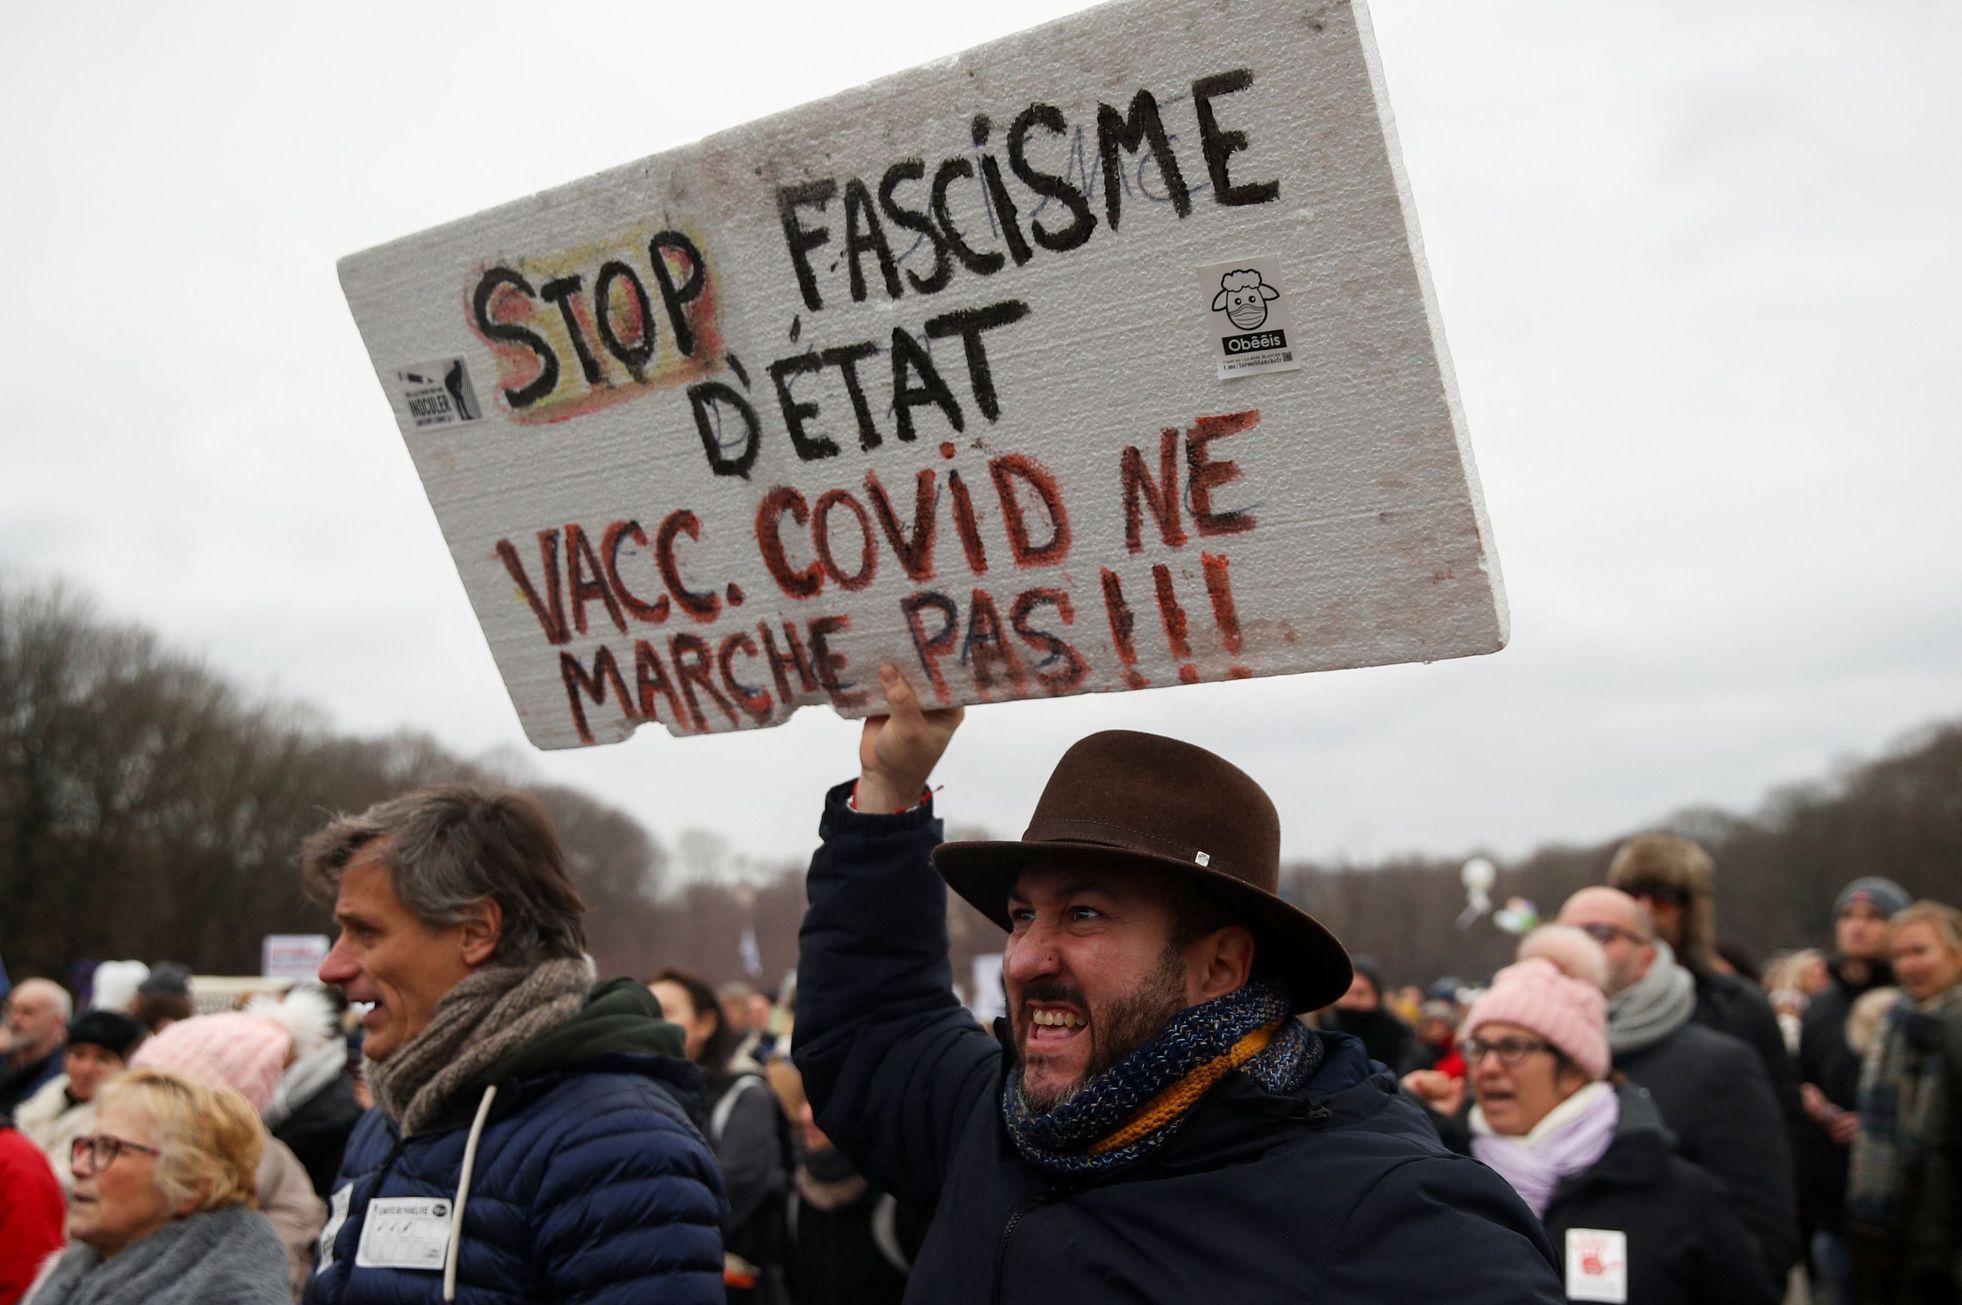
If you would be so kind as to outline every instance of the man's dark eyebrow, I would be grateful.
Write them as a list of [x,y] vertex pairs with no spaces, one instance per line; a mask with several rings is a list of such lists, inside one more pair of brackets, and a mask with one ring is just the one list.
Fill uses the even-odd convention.
[[[1071,897],[1094,894],[1107,897],[1116,896],[1116,890],[1111,886],[1108,877],[1090,876],[1064,882],[1055,892],[1056,896]],[[1013,902],[1029,902],[1028,895],[1017,887],[1011,887],[1008,892],[1008,899]]]

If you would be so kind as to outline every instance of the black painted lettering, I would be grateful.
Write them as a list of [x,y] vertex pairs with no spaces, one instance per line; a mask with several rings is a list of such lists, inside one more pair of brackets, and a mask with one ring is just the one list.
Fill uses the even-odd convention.
[[507,286],[535,301],[536,293],[523,275],[507,268],[497,267],[485,272],[472,296],[477,328],[489,340],[522,346],[535,354],[540,362],[538,375],[522,387],[504,390],[506,399],[514,409],[522,410],[548,396],[557,385],[560,369],[556,354],[544,337],[524,326],[492,320],[490,312],[491,302],[498,289]]
[[956,433],[964,429],[962,414],[951,392],[945,384],[926,350],[903,329],[895,329],[892,338],[892,397],[896,420],[896,434],[901,441],[910,442],[915,438],[914,408],[929,405],[938,406]]
[[[695,352],[695,336],[685,307],[700,296],[706,287],[707,274],[706,263],[700,251],[689,237],[678,231],[667,230],[656,234],[650,242],[648,252],[662,295],[677,351],[682,355],[692,358]],[[668,257],[670,253],[679,255],[687,261],[688,271],[680,286],[676,286]]]
[[[970,381],[976,404],[983,416],[992,423],[999,416],[999,405],[983,337],[984,332],[1013,324],[1029,315],[1030,307],[1025,301],[1008,300],[981,308],[958,310],[927,320],[924,333],[935,339],[957,336],[962,340]],[[960,430],[960,422],[955,420],[955,428]]]
[[540,296],[558,307],[572,343],[576,358],[589,385],[597,386],[603,383],[604,375],[585,338],[577,309],[577,296],[583,285],[583,278],[576,274],[547,281],[540,289]]
[[877,355],[878,347],[870,341],[827,349],[821,355],[824,365],[838,368],[842,375],[854,413],[858,429],[861,449],[869,451],[881,445],[881,436],[876,426],[857,371],[857,363]]
[[909,268],[905,277],[916,292],[924,295],[935,293],[946,285],[952,274],[952,267],[945,239],[927,213],[902,206],[895,195],[900,183],[923,180],[925,171],[923,159],[913,158],[894,163],[886,170],[879,189],[880,205],[887,218],[897,226],[914,232],[929,242],[933,252],[933,269],[925,278]]
[[822,303],[814,270],[809,260],[809,252],[829,242],[829,233],[826,227],[807,228],[802,223],[798,210],[807,207],[822,210],[838,189],[834,180],[827,178],[779,187],[777,193],[780,220],[803,300],[808,310],[819,311]]
[[854,178],[847,182],[844,194],[846,225],[845,248],[849,272],[851,296],[855,302],[863,302],[867,296],[866,281],[862,265],[863,256],[868,252],[875,256],[889,299],[898,300],[902,292],[897,266],[869,191],[861,180]]
[[[1003,182],[999,165],[992,154],[983,154],[981,162],[984,183],[1011,257],[1018,266],[1026,264],[1032,255],[1030,248],[1020,229],[1017,209]],[[973,139],[977,149],[986,144],[989,128],[987,115],[977,115],[973,121]]]
[[[637,382],[643,379],[645,368],[654,355],[658,339],[649,299],[643,284],[630,265],[613,259],[602,265],[595,286],[596,327],[602,342],[612,356],[625,366]],[[628,346],[616,326],[613,299],[615,285],[623,281],[627,283],[638,342]]]
[[1134,154],[1148,142],[1179,218],[1188,216],[1191,209],[1190,193],[1166,135],[1154,96],[1142,87],[1133,98],[1127,117],[1108,104],[1098,105],[1097,134],[1105,187],[1106,221],[1113,232],[1118,229],[1122,186],[1118,150]]
[[834,456],[840,452],[838,445],[828,437],[807,431],[805,422],[819,413],[817,404],[798,401],[791,392],[790,378],[797,376],[814,374],[822,370],[824,363],[818,352],[810,351],[773,361],[768,369],[794,449],[801,460],[813,461]]
[[1040,220],[1032,216],[1029,233],[1039,246],[1057,252],[1066,252],[1086,243],[1097,223],[1083,192],[1064,178],[1041,171],[1030,164],[1027,158],[1028,136],[1038,125],[1052,134],[1061,135],[1067,131],[1064,116],[1055,106],[1038,103],[1029,106],[1018,115],[1011,126],[1008,138],[1008,155],[1011,169],[1029,190],[1048,199],[1059,200],[1073,216],[1070,224],[1055,232],[1048,230]]
[[[754,409],[740,392],[720,381],[704,381],[689,387],[688,394],[697,426],[713,474],[747,477],[759,453],[760,425]],[[737,441],[728,441],[724,438],[722,413],[725,408],[733,411],[742,422],[743,432]]]
[[954,157],[943,161],[935,173],[932,188],[932,214],[948,246],[962,265],[970,271],[983,276],[992,275],[1005,265],[1006,258],[999,252],[979,252],[968,245],[955,223],[948,206],[948,191],[954,179],[974,177],[973,167],[965,157]]
[[1244,132],[1220,128],[1212,100],[1249,88],[1253,82],[1250,70],[1240,69],[1195,80],[1192,88],[1204,153],[1217,203],[1228,207],[1272,202],[1279,197],[1279,180],[1236,185],[1230,180],[1228,166],[1229,156],[1246,148],[1248,139]]

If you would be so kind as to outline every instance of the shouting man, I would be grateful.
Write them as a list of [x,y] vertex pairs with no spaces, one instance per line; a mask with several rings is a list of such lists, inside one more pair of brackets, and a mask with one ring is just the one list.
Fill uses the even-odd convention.
[[453,785],[414,792],[331,822],[302,848],[303,876],[309,892],[332,900],[340,935],[318,975],[370,1008],[362,1021],[375,1106],[355,1127],[334,1187],[307,1303],[438,1301],[722,1302],[721,1187],[712,1159],[683,1106],[699,1093],[699,1074],[680,1057],[682,1038],[644,987],[626,978],[595,985],[584,952],[583,911],[550,819],[533,797],[513,791]]
[[[1166,737],[1107,731],[1077,743],[1057,765],[1022,841],[941,845],[925,782],[962,717],[959,710],[923,712],[912,689],[890,665],[881,671],[889,715],[865,722],[859,780],[828,795],[803,929],[795,1052],[821,1127],[884,1190],[937,1211],[908,1283],[908,1301],[1311,1299],[1325,1303],[1424,1299],[1444,1284],[1455,1301],[1555,1301],[1562,1295],[1540,1227],[1505,1183],[1483,1167],[1445,1152],[1416,1104],[1371,1067],[1356,1038],[1307,1030],[1293,1015],[1327,1005],[1351,986],[1350,959],[1325,928],[1277,896],[1279,829],[1274,805],[1249,777],[1214,755]],[[951,990],[943,881],[1008,932],[1002,965],[1009,1015],[991,1038],[960,1007]]]

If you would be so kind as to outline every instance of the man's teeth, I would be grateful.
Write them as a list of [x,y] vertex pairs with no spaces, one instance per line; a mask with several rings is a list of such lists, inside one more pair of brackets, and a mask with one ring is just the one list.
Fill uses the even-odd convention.
[[1070,1012],[1062,1010],[1036,1009],[1032,1014],[1032,1023],[1041,1026],[1070,1027],[1081,1027],[1087,1024],[1087,1020]]

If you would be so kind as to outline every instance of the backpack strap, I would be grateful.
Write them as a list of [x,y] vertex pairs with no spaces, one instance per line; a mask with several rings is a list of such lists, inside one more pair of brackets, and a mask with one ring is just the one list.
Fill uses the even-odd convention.
[[762,1088],[767,1091],[767,1086],[759,1075],[746,1073],[737,1077],[717,1101],[713,1108],[710,1119],[709,1141],[714,1145],[719,1145],[730,1117],[741,1096],[753,1087]]

